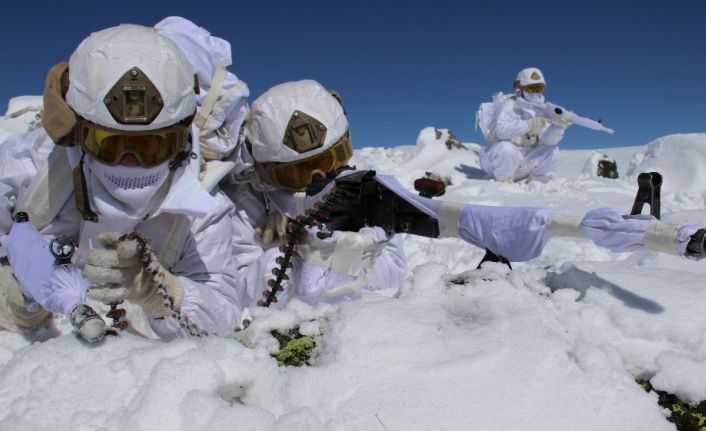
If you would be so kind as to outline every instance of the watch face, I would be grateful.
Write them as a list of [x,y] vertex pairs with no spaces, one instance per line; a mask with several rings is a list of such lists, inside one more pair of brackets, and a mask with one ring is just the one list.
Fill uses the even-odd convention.
[[65,236],[57,236],[50,242],[49,247],[51,253],[58,259],[69,259],[74,253],[75,249],[75,245],[73,241],[69,238]]

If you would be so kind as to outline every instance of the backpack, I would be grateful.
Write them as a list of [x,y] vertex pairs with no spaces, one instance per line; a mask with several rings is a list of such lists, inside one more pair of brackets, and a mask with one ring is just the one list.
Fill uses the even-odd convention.
[[199,130],[200,154],[206,160],[221,160],[227,157],[236,147],[243,123],[249,112],[247,100],[249,93],[247,85],[234,74],[226,69],[232,62],[231,45],[226,40],[213,36],[206,30],[182,17],[173,16],[164,19],[154,26],[155,30],[178,45],[192,64],[197,75],[201,92],[197,97],[198,107],[194,122]]
[[492,143],[497,141],[494,131],[495,122],[498,110],[498,109],[502,103],[509,99],[514,99],[516,96],[512,94],[504,94],[501,92],[493,94],[493,101],[482,103],[479,107],[476,113],[476,130],[480,129],[484,137],[487,141]]
[[34,129],[40,125],[42,104],[42,96],[21,96],[15,97],[10,100],[6,114],[0,117],[0,144],[16,136],[27,132]]

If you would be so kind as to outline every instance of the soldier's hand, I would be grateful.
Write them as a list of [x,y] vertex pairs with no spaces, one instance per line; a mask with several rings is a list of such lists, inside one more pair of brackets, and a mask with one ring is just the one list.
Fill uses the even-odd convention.
[[541,117],[535,117],[527,120],[528,127],[531,134],[538,135],[543,130],[545,126],[548,122],[548,119]]
[[288,221],[288,217],[279,212],[275,212],[266,216],[266,217],[262,224],[255,229],[256,235],[260,236],[265,245],[269,245],[275,242],[278,242],[284,238]]
[[572,125],[573,124],[569,119],[565,118],[561,117],[563,118],[559,118],[555,123],[555,124],[563,129],[565,129]]
[[84,270],[86,278],[96,287],[89,290],[88,295],[93,299],[108,303],[114,303],[124,299],[140,305],[149,316],[157,318],[167,315],[172,307],[176,310],[180,309],[183,287],[179,279],[162,266],[152,251],[147,240],[136,232],[124,237],[114,233],[101,234],[98,238],[106,248],[105,250],[90,250]]

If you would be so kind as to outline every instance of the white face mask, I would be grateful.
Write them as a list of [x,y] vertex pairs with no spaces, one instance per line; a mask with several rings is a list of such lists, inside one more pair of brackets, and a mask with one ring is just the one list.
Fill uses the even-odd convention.
[[150,168],[145,168],[138,166],[126,166],[122,165],[108,166],[87,155],[86,163],[92,173],[91,177],[99,182],[104,190],[113,198],[124,206],[124,210],[130,215],[141,216],[147,213],[154,204],[161,188],[169,177],[169,161]]
[[522,97],[530,102],[535,103],[544,103],[545,99],[544,94],[540,93],[532,93],[522,91]]

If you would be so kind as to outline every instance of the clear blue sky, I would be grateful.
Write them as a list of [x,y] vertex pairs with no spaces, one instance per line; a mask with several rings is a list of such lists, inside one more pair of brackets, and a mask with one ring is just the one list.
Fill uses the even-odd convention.
[[601,148],[626,145],[642,145],[664,134],[706,132],[706,1],[639,2],[599,1],[475,1],[412,0],[403,2],[365,1],[209,1],[5,1],[0,18],[2,25],[0,81],[0,103],[3,107],[12,96],[42,93],[45,75],[50,66],[68,58],[79,42],[91,32],[122,23],[152,25],[168,15],[181,15],[232,43],[234,64],[229,68],[250,85],[252,100],[274,84],[311,77],[342,94],[350,117],[354,147],[413,144],[422,127],[450,128],[464,142],[484,142],[480,133],[474,130],[475,108],[497,91],[509,91],[517,71],[526,66],[542,67],[548,81],[547,99],[589,117],[598,118],[617,132],[613,136],[573,126],[561,144],[565,148]]

